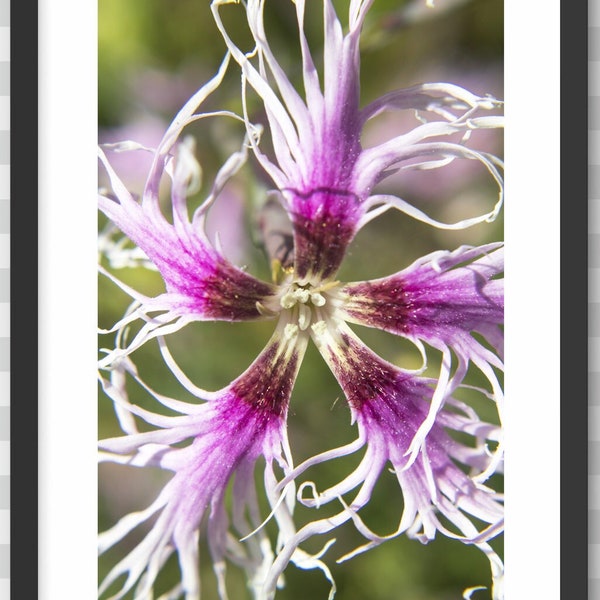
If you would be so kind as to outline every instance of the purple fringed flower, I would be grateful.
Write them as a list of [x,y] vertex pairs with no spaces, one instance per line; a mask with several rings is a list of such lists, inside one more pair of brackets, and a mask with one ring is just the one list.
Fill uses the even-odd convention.
[[[101,442],[104,459],[138,466],[155,465],[174,472],[172,478],[149,509],[126,517],[100,538],[102,552],[160,510],[158,518],[147,537],[108,574],[101,593],[123,574],[128,576],[116,599],[137,585],[136,598],[151,598],[153,582],[168,556],[178,551],[182,582],[167,598],[199,599],[198,534],[203,515],[208,514],[207,535],[223,599],[225,558],[245,567],[255,599],[271,600],[289,560],[305,568],[320,568],[331,578],[319,555],[306,556],[299,545],[313,535],[324,534],[350,520],[368,541],[345,559],[404,532],[426,543],[439,531],[482,549],[492,566],[494,600],[502,599],[502,563],[488,542],[502,530],[502,497],[483,483],[502,468],[501,427],[481,421],[472,409],[456,397],[471,364],[476,365],[490,385],[479,391],[497,404],[501,422],[502,391],[499,379],[502,370],[503,260],[502,243],[431,253],[396,274],[370,281],[343,283],[335,279],[350,244],[361,228],[391,207],[438,228],[459,229],[496,218],[502,203],[501,160],[466,146],[472,129],[502,127],[501,117],[480,115],[502,105],[491,97],[480,97],[448,83],[425,84],[389,93],[361,109],[359,99],[359,38],[371,1],[350,0],[346,35],[330,0],[323,0],[324,68],[322,86],[303,31],[305,1],[295,0],[302,56],[303,96],[292,85],[267,44],[263,21],[264,0],[249,0],[243,6],[256,47],[247,55],[234,44],[221,20],[220,9],[231,0],[213,0],[213,14],[229,53],[217,75],[194,95],[176,117],[156,150],[140,201],[128,191],[101,149],[100,158],[110,178],[112,191],[100,193],[100,209],[162,276],[166,291],[153,299],[134,291],[101,269],[135,299],[130,311],[109,331],[118,331],[118,344],[100,360],[100,367],[111,372],[110,379],[101,379],[127,435]],[[185,377],[168,352],[163,336],[195,320],[241,320],[276,319],[275,334],[255,362],[232,383],[216,393],[198,389]],[[311,338],[334,374],[347,399],[359,436],[349,445],[324,452],[294,468],[287,442],[286,419],[289,399],[306,346]],[[243,167],[250,150],[276,186],[262,214],[261,227],[275,282],[267,284],[229,262],[205,232],[207,214],[228,180]],[[490,212],[449,224],[440,223],[396,196],[376,194],[376,186],[388,175],[405,167],[433,169],[457,159],[478,160],[499,184],[499,199]],[[236,119],[247,128],[243,146],[221,168],[206,199],[190,218],[186,198],[198,188],[199,169],[188,137],[180,140],[182,129],[196,120],[215,116]],[[315,509],[336,499],[342,505],[338,514],[297,527],[292,522],[295,482],[315,465],[365,448],[359,467],[322,493],[308,480],[300,485],[297,500]],[[149,339],[157,337],[167,365],[183,385],[203,402],[189,405],[154,393],[138,376],[129,356]],[[370,531],[359,515],[387,463],[392,466],[405,500],[397,531],[385,537]],[[409,372],[383,360],[361,342],[347,323],[366,325],[413,341],[423,356],[423,368]],[[200,104],[219,86],[232,57],[242,71],[243,117],[227,112],[195,113]],[[365,122],[390,109],[416,111],[419,125],[369,149],[360,145]],[[265,459],[265,485],[270,508],[281,532],[274,555],[262,528],[252,475],[260,457]],[[141,383],[159,402],[182,416],[163,417],[128,403],[124,383],[126,374]],[[261,147],[262,128],[252,123],[246,106],[250,87],[264,104],[273,155],[269,157]],[[164,215],[159,203],[159,185],[165,173],[171,179],[172,220]],[[442,354],[438,377],[426,376],[428,346]],[[102,250],[116,261],[122,246],[109,235],[102,239]],[[232,532],[222,499],[233,478]],[[127,325],[140,318],[145,322],[132,340],[126,340]],[[137,433],[134,416],[157,428]],[[130,142],[112,146],[118,150],[146,150]],[[130,250],[121,264],[133,264],[141,258]],[[285,476],[277,481],[272,464],[279,464]],[[359,488],[351,502],[343,497]],[[488,524],[481,531],[474,520]]]

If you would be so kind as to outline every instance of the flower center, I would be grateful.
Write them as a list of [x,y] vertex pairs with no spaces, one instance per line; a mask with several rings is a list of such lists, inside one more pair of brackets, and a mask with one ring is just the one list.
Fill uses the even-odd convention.
[[338,282],[330,282],[316,286],[309,283],[292,282],[283,292],[280,298],[280,305],[283,310],[289,311],[290,319],[290,325],[297,326],[300,330],[305,331],[309,326],[313,320],[322,320],[324,316],[319,313],[323,310],[328,310],[328,292],[334,287],[338,285]]

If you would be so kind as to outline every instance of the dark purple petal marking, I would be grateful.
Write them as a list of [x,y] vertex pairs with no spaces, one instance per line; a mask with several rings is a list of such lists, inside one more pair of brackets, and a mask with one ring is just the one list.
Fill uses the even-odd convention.
[[428,330],[434,331],[457,328],[465,330],[474,330],[481,323],[503,323],[502,281],[492,281],[483,290],[482,282],[465,282],[463,289],[454,282],[446,286],[441,282],[426,286],[394,276],[389,279],[346,286],[343,290],[350,295],[350,299],[344,307],[345,312],[355,320],[393,333],[404,334],[415,333],[426,338]]
[[363,213],[359,197],[350,191],[326,187],[320,187],[304,193],[297,190],[284,190],[292,194],[289,210],[294,229],[295,265],[296,276],[300,278],[315,276],[325,279],[335,275],[357,230],[357,223]]
[[345,393],[350,406],[357,411],[367,410],[374,402],[378,405],[382,403],[395,413],[395,420],[407,425],[410,436],[409,442],[426,414],[415,410],[413,406],[405,407],[397,399],[412,396],[431,397],[432,389],[428,384],[430,380],[421,380],[401,371],[378,356],[356,338],[341,330],[339,337],[339,345],[335,348],[329,347],[326,359]]
[[234,382],[231,386],[231,393],[267,417],[273,416],[282,417],[287,411],[289,400],[299,366],[299,356],[297,351],[288,352],[276,345],[271,345],[265,349],[243,376]]
[[204,248],[195,248],[192,254],[184,247],[176,257],[168,257],[157,265],[167,285],[167,290],[172,296],[174,307],[202,315],[202,317],[218,320],[237,321],[257,319],[263,317],[257,308],[257,302],[262,303],[275,292],[272,286],[257,279],[237,268],[212,249]]

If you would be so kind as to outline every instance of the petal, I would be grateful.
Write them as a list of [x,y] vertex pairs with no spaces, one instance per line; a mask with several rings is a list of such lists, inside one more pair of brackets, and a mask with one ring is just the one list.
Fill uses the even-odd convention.
[[422,157],[427,158],[426,162],[415,165],[423,169],[434,168],[448,164],[457,158],[479,161],[487,170],[498,186],[498,199],[491,210],[480,215],[463,219],[453,223],[445,223],[436,220],[398,196],[379,194],[373,195],[367,198],[364,203],[365,215],[358,224],[358,228],[362,227],[371,220],[390,208],[394,208],[420,221],[441,229],[452,230],[464,229],[483,222],[490,223],[496,219],[503,205],[504,199],[504,186],[502,173],[503,163],[498,158],[487,153],[475,151],[460,144],[443,142],[417,144],[405,147],[399,147],[379,157],[383,160],[379,164],[376,158],[371,165],[373,171],[363,170],[357,167],[357,172],[361,174],[361,181],[358,182],[357,187],[373,185],[382,179],[389,173],[388,167],[413,158]]
[[[299,500],[307,507],[316,508],[333,501],[339,501],[343,508],[339,513],[310,522],[289,538],[280,551],[273,567],[276,576],[278,562],[287,563],[300,543],[313,536],[328,533],[350,520],[369,542],[337,560],[341,562],[403,533],[425,542],[433,538],[438,530],[448,536],[476,546],[488,557],[491,566],[494,600],[501,600],[502,562],[487,542],[503,529],[503,511],[500,495],[476,482],[474,472],[468,475],[459,467],[461,457],[469,456],[468,465],[483,467],[487,448],[480,442],[486,433],[497,431],[492,425],[480,422],[475,413],[458,402],[450,402],[454,411],[442,410],[416,460],[409,462],[407,456],[411,441],[428,412],[428,404],[432,395],[431,380],[416,377],[386,362],[364,346],[344,323],[331,319],[327,324],[323,320],[313,325],[312,336],[346,395],[353,417],[357,422],[359,434],[355,442],[309,459],[289,473],[279,486],[285,485],[287,479],[296,478],[312,466],[359,450],[366,444],[366,451],[359,465],[338,483],[319,494],[313,482],[307,481],[299,487]],[[379,535],[370,530],[357,513],[369,502],[373,490],[388,461],[392,464],[404,498],[402,513],[397,531],[388,535]],[[469,435],[475,432],[479,451],[479,460],[472,460],[477,451],[450,437],[446,429]],[[492,524],[480,532],[474,523],[473,517]],[[347,503],[343,496],[358,488],[351,502]],[[313,498],[302,497],[306,488],[313,491]],[[269,576],[269,589],[274,590],[275,577]]]
[[[445,397],[460,385],[466,374],[470,362],[476,365],[490,382],[493,396],[501,409],[503,397],[501,387],[494,369],[503,370],[503,336],[501,326],[503,322],[503,279],[496,279],[503,271],[503,249],[501,243],[493,243],[478,248],[462,247],[451,253],[436,252],[422,258],[406,269],[394,275],[376,280],[349,284],[341,290],[340,316],[348,321],[384,330],[410,339],[419,346],[424,341],[442,352],[442,364],[430,416],[422,431],[425,435]],[[456,358],[456,368],[452,373],[453,353]]]
[[[301,118],[306,111],[306,107],[299,103],[297,95],[274,59],[269,65],[279,79],[277,83],[284,98],[280,99],[268,80],[261,70],[253,65],[250,60],[254,52],[247,54],[242,51],[230,37],[220,15],[220,9],[222,4],[230,4],[230,0],[216,0],[211,3],[211,8],[215,22],[232,57],[241,66],[243,77],[243,84],[247,81],[261,99],[269,116],[269,124],[276,127],[292,156],[304,167],[304,157],[299,151],[299,138],[294,118],[286,108],[285,101],[289,100],[292,105],[299,109],[297,118]],[[262,30],[262,22],[263,0],[251,0],[245,7],[247,20],[261,56],[268,59],[272,56],[263,36],[256,33]],[[243,95],[245,99],[245,88]]]
[[456,120],[456,111],[463,112],[478,108],[490,110],[500,107],[502,103],[490,97],[480,97],[459,86],[447,83],[428,83],[392,91],[380,97],[366,106],[361,111],[361,118],[363,123],[385,111],[390,110],[402,110],[425,111],[441,116],[447,120]]
[[[474,332],[483,334],[503,323],[503,280],[495,278],[503,272],[503,250],[499,242],[476,248],[462,247],[452,253],[433,253],[421,259],[406,269],[390,276],[375,280],[347,284],[341,290],[344,299],[340,303],[340,311],[343,318],[355,323],[377,328],[406,337],[421,339],[437,347],[460,345]],[[473,346],[480,345],[473,340]]]
[[274,288],[269,284],[260,281],[231,264],[210,243],[204,230],[204,214],[197,214],[192,226],[183,207],[185,200],[185,191],[196,164],[186,145],[181,145],[173,175],[172,200],[174,211],[174,224],[169,223],[165,217],[150,204],[138,204],[124,188],[101,151],[101,158],[111,177],[118,201],[100,196],[100,208],[113,223],[143,252],[159,271],[166,285],[166,293],[154,302],[153,308],[171,311],[173,317],[184,315],[192,319],[237,321],[262,318],[257,306],[274,293]]
[[[494,430],[493,426],[481,423],[471,411],[458,415],[444,407],[441,411],[413,461],[409,456],[412,442],[430,411],[429,406],[433,393],[430,379],[420,378],[401,370],[377,356],[358,339],[344,323],[313,325],[313,338],[344,392],[359,430],[359,439],[364,440],[367,450],[359,466],[339,483],[302,503],[315,507],[341,498],[354,489],[358,491],[349,505],[344,503],[344,510],[335,517],[328,519],[329,527],[323,522],[321,534],[349,519],[353,520],[359,529],[370,541],[350,555],[363,551],[403,532],[424,542],[434,538],[436,531],[476,545],[489,556],[493,569],[497,557],[486,542],[501,530],[503,511],[500,495],[474,481],[475,473],[466,474],[457,463],[470,447],[450,436],[447,429],[454,430],[463,435],[475,430],[481,435]],[[358,511],[369,502],[374,487],[387,462],[391,463],[403,493],[404,507],[397,531],[390,536],[379,536],[370,531],[358,516]],[[473,518],[491,524],[490,528],[479,531]],[[483,459],[488,448],[479,442],[479,456]],[[473,461],[472,452],[468,462],[471,466],[479,461]],[[453,404],[454,410],[461,405]]]
[[[100,551],[104,552],[157,512],[157,519],[144,539],[112,569],[100,588],[100,596],[122,575],[128,575],[116,598],[120,598],[135,586],[140,597],[150,593],[156,578],[170,554],[177,552],[182,573],[182,587],[188,600],[200,599],[200,584],[198,572],[198,533],[204,517],[208,517],[207,535],[222,598],[225,597],[225,558],[230,558],[248,570],[250,577],[269,568],[273,558],[266,535],[262,532],[253,475],[256,463],[263,456],[270,472],[273,460],[289,471],[284,454],[287,443],[285,421],[290,395],[308,339],[306,335],[292,335],[282,322],[262,353],[246,371],[228,386],[211,395],[211,400],[199,409],[184,410],[181,402],[170,402],[169,407],[178,406],[185,416],[148,418],[148,410],[141,413],[145,420],[162,428],[101,442],[101,446],[113,452],[130,455],[129,464],[140,466],[148,464],[174,470],[174,475],[148,509],[125,517],[111,529],[100,535]],[[225,492],[235,474],[233,496],[235,537],[239,538],[254,533],[243,546],[236,546],[236,555],[230,555],[229,522],[224,502]],[[168,464],[164,464],[150,453],[151,448],[158,450],[168,457]],[[275,516],[288,511],[288,505],[272,506]],[[135,406],[125,401],[123,405],[137,415]],[[139,381],[137,373],[128,371]],[[262,580],[257,578],[256,585],[262,585]]]
[[[439,165],[445,164],[454,157],[460,157],[476,159],[486,164],[485,154],[466,149],[464,145],[474,129],[503,128],[503,117],[498,115],[480,114],[485,111],[496,111],[502,106],[501,102],[489,96],[480,97],[458,86],[447,83],[428,83],[393,91],[377,99],[362,109],[360,115],[361,127],[370,119],[388,110],[414,110],[420,124],[412,129],[364,151],[357,164],[357,170],[360,175],[359,189],[369,189],[374,184],[384,178],[386,169],[403,161],[420,156],[427,161],[426,165],[429,169],[437,166],[434,162],[435,155],[449,159]],[[457,138],[459,143],[444,143],[443,138],[450,136]],[[433,138],[439,138],[436,143],[426,142]]]
[[[377,436],[373,439],[379,447],[390,446],[385,452],[395,465],[402,469],[409,469],[412,461],[407,458],[413,440],[430,411],[429,407],[433,394],[435,379],[419,377],[384,360],[363,344],[346,323],[330,318],[328,322],[320,321],[312,326],[311,335],[323,357],[329,366],[345,394],[354,419],[361,420],[365,431],[365,440],[369,439],[369,429],[387,431],[393,442],[385,439],[382,446]],[[465,411],[460,403],[449,400],[452,411],[447,408],[438,415],[429,433],[442,438],[444,434],[439,421],[447,428],[455,428],[468,433],[476,432],[479,438],[495,430],[489,425],[482,427],[474,412]],[[446,440],[440,447],[446,454],[451,444]],[[457,409],[465,415],[461,418],[451,417]]]
[[300,279],[313,277],[328,278],[336,272],[364,212],[360,199],[353,190],[354,164],[360,154],[359,77],[359,35],[369,3],[352,3],[350,10],[350,32],[344,37],[341,24],[330,0],[323,2],[325,68],[322,92],[304,31],[304,2],[296,2],[306,99],[300,97],[271,51],[267,40],[263,22],[264,0],[252,0],[247,3],[246,11],[259,60],[258,68],[251,64],[252,55],[242,53],[229,36],[219,16],[220,1],[212,4],[218,26],[233,57],[243,69],[244,78],[260,97],[267,113],[278,169],[253,145],[255,153],[267,171],[272,174],[281,194],[281,199],[295,227],[296,274]]
[[350,31],[346,36],[342,36],[342,25],[336,14],[331,0],[324,0],[324,89],[325,105],[324,136],[320,145],[320,151],[314,166],[318,170],[323,163],[337,163],[337,180],[322,181],[320,185],[337,185],[350,179],[354,163],[360,151],[360,137],[361,125],[359,115],[359,84],[360,64],[359,45],[360,33],[366,8],[360,17],[351,13],[356,12],[356,7],[350,7]]

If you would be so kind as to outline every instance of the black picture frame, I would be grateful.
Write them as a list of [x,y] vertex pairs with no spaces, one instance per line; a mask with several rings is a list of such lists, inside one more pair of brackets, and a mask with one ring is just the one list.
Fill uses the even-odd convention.
[[38,174],[38,2],[10,0],[10,296],[10,564],[11,598],[38,598],[38,517],[40,507],[38,503],[38,399],[38,354],[37,349],[38,325]]
[[561,104],[560,141],[561,145],[560,172],[560,305],[560,386],[560,524],[559,528],[561,577],[560,582],[561,598],[588,598],[588,483],[588,194],[588,72],[588,3],[573,4],[562,0],[560,14],[560,94]]
[[[38,100],[38,2],[11,0],[10,152],[11,160],[10,208],[11,256],[10,290],[11,314],[10,370],[11,374],[10,404],[11,488],[10,496],[11,530],[10,560],[11,598],[39,598],[38,553],[39,516],[44,519],[44,505],[38,501],[39,456],[43,449],[37,440],[45,424],[38,422],[38,405],[44,401],[43,390],[39,390],[37,341],[39,332],[38,309],[44,298],[39,296],[38,280],[40,247],[38,243],[38,202],[43,200],[38,178],[38,109],[43,97]],[[588,3],[575,3],[562,0],[560,6],[560,95],[561,102],[560,208],[560,325],[547,323],[560,337],[560,464],[555,466],[560,482],[560,523],[536,523],[536,515],[531,516],[532,527],[553,527],[560,540],[560,598],[586,598],[588,593],[588,564],[586,559],[589,535],[588,510],[588,407],[580,398],[588,398],[588,242],[588,203],[581,200],[588,197],[588,147],[586,142],[588,129]],[[543,398],[528,399],[543,404]],[[531,534],[534,546],[536,533],[533,529]],[[96,520],[92,505],[90,518]]]

